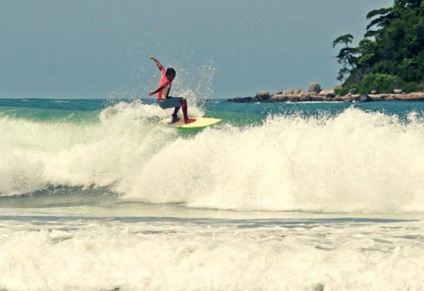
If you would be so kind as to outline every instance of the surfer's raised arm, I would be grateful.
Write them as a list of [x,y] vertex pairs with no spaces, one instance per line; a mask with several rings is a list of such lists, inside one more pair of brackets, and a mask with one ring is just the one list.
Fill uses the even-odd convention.
[[164,67],[156,58],[152,57],[150,59],[155,62],[155,63],[160,71],[164,70]]

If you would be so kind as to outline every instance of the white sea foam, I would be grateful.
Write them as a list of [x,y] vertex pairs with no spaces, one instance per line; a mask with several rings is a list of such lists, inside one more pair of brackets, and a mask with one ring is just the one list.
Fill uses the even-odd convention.
[[215,222],[167,221],[162,219],[158,221],[116,221],[56,220],[51,223],[36,221],[5,221],[0,226],[0,274],[0,289],[13,290],[116,290],[222,290],[420,290],[424,288],[423,271],[424,250],[422,244],[423,222],[405,222],[339,223],[335,222],[299,223],[273,223],[265,222],[260,226],[242,222]]
[[[243,210],[257,210],[333,212],[399,212],[424,211],[424,181],[421,176],[424,171],[424,124],[412,115],[407,123],[381,113],[371,113],[352,108],[332,117],[271,116],[261,125],[240,128],[224,123],[218,127],[207,129],[195,135],[181,135],[179,131],[159,125],[158,120],[169,113],[154,106],[134,102],[130,104],[120,103],[101,112],[97,123],[48,123],[0,117],[0,149],[3,154],[0,160],[0,192],[2,196],[19,194],[42,189],[49,185],[63,186],[102,187],[106,186],[122,194],[122,198],[157,203],[177,202],[192,207]],[[191,114],[201,116],[204,112],[191,106]]]
[[[165,147],[146,164],[138,169],[135,181],[121,184],[127,197],[136,198],[151,202],[181,202],[193,207],[245,210],[293,210],[333,212],[385,212],[424,211],[424,189],[421,174],[424,169],[424,153],[421,149],[424,144],[423,125],[418,121],[404,125],[394,118],[378,113],[368,113],[350,108],[335,118],[323,117],[319,118],[283,117],[270,118],[263,125],[242,129],[231,127],[204,131],[188,141],[180,138]],[[178,164],[178,170],[172,170]]]

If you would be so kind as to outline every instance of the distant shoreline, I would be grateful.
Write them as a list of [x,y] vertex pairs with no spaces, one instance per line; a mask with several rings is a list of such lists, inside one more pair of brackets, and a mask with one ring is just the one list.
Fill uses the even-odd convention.
[[292,103],[297,102],[363,102],[388,101],[424,101],[424,92],[398,93],[365,94],[356,94],[348,93],[347,95],[341,96],[336,95],[334,90],[322,90],[318,93],[313,91],[304,92],[296,89],[286,91],[274,94],[264,91],[258,92],[254,97],[239,97],[227,99],[227,102],[246,103],[255,103],[259,102],[274,103],[288,102]]

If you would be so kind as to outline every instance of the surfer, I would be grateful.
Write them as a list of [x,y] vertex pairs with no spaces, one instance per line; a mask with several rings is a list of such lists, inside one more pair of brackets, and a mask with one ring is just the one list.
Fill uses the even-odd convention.
[[176,75],[176,71],[172,68],[167,68],[166,71],[164,67],[156,58],[152,57],[150,59],[154,61],[161,73],[161,77],[159,83],[159,87],[155,90],[149,93],[149,97],[150,96],[157,94],[157,101],[159,106],[163,109],[171,108],[175,108],[172,117],[172,123],[178,122],[180,118],[179,118],[177,114],[180,108],[182,108],[184,119],[184,123],[188,124],[195,121],[195,119],[189,119],[187,112],[187,102],[185,98],[181,97],[173,97],[169,96],[170,89],[173,81]]

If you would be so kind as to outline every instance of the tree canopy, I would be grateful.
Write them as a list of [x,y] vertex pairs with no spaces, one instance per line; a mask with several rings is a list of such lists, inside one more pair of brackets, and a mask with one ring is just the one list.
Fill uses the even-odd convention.
[[407,92],[422,90],[424,85],[424,0],[394,0],[393,7],[373,10],[368,13],[366,17],[370,20],[364,37],[356,47],[352,47],[353,38],[352,34],[345,34],[334,40],[333,47],[343,46],[336,57],[341,67],[337,80],[344,81],[341,94],[354,87],[361,93],[367,93],[374,89],[380,92],[390,92],[396,88],[400,88]]

